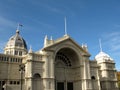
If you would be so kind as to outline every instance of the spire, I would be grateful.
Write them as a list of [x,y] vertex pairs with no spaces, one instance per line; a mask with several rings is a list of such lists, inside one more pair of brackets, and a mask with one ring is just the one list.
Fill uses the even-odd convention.
[[46,47],[48,43],[48,39],[47,34],[44,39],[44,47]]
[[46,34],[45,39],[46,41],[48,38]]
[[30,46],[29,53],[30,53],[34,52],[32,50],[31,44]]
[[65,35],[63,36],[67,36],[67,26],[66,17],[64,18],[65,24]]
[[100,52],[102,52],[102,48],[101,39],[99,39],[99,40]]
[[48,43],[53,44],[54,42],[54,41],[51,35],[50,40],[50,42]]

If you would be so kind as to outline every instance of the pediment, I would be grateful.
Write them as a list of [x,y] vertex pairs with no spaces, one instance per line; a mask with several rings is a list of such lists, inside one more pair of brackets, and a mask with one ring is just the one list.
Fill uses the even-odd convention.
[[88,56],[89,56],[91,55],[78,44],[70,37],[69,36],[65,36],[56,40],[52,43],[43,48],[42,50],[43,50],[47,51],[45,50],[50,51],[55,51],[61,48],[73,47],[77,49],[75,50],[78,50]]

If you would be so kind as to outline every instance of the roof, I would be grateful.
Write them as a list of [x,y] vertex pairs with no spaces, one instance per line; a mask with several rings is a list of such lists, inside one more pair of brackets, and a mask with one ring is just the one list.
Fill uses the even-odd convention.
[[109,55],[102,51],[100,51],[95,57],[95,58],[97,61],[102,60],[113,60]]
[[20,30],[16,30],[16,34],[11,37],[10,38],[6,45],[7,48],[14,46],[23,47],[21,48],[27,49],[27,46],[25,40],[20,36],[19,31]]
[[81,50],[85,53],[86,53],[86,55],[90,56],[89,52],[85,50],[73,40],[70,36],[66,35],[67,36],[63,36],[63,37],[53,41],[53,42],[44,47],[42,50],[47,50],[51,47],[55,46],[61,43],[65,42],[69,40],[71,42]]

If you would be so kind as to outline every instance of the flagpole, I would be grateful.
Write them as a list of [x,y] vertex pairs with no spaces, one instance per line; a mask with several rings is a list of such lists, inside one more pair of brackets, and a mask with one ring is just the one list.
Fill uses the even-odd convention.
[[18,31],[19,29],[19,24],[18,22],[17,29]]
[[65,36],[67,36],[67,26],[66,17],[64,18],[65,24]]
[[19,28],[23,26],[22,24],[18,23],[17,28],[18,31],[19,29]]
[[102,52],[102,48],[101,39],[99,39],[100,51],[101,52]]

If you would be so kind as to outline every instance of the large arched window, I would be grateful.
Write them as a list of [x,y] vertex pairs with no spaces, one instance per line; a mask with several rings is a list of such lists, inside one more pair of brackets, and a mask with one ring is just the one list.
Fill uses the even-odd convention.
[[56,59],[59,60],[63,61],[65,64],[65,65],[70,67],[71,66],[71,62],[69,58],[67,57],[68,56],[60,52],[58,52],[57,55]]

